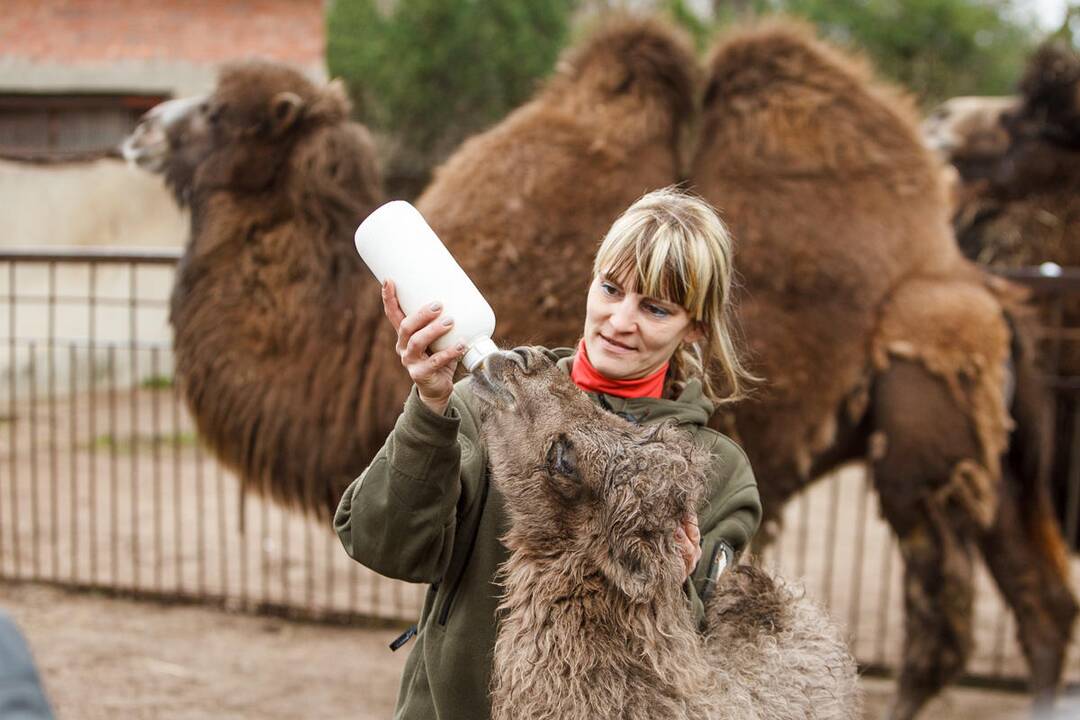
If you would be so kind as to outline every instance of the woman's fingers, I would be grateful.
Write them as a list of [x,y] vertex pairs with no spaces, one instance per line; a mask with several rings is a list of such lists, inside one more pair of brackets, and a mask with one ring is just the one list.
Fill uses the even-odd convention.
[[453,325],[453,319],[448,317],[434,317],[428,323],[411,334],[408,338],[403,348],[402,357],[403,362],[408,365],[426,360],[431,344],[451,330]]
[[701,537],[696,514],[692,513],[685,517],[676,529],[676,537],[684,561],[687,577],[691,574],[698,563],[702,554],[700,545]]
[[[396,347],[398,354],[403,356],[414,334],[431,324],[433,320],[440,316],[442,309],[441,303],[434,302],[404,317],[397,328],[398,337]],[[426,345],[420,349],[426,349]]]
[[396,295],[396,288],[391,280],[386,280],[381,287],[381,295],[385,315],[390,321],[396,332],[405,318],[405,315],[401,308]]
[[410,375],[416,384],[423,384],[448,367],[451,371],[455,368],[456,363],[464,353],[464,346],[458,346],[437,352],[424,359],[424,361],[410,366]]

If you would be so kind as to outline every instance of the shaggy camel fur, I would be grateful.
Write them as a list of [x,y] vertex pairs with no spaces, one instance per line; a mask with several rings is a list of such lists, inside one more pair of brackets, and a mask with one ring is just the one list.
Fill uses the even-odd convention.
[[[906,638],[899,693],[891,712],[893,718],[909,718],[964,666],[972,641],[972,554],[979,547],[1017,619],[1039,703],[1053,701],[1076,608],[1064,576],[1064,549],[1033,466],[1001,468],[1011,425],[1007,401],[1011,292],[962,258],[953,240],[939,165],[919,139],[915,108],[910,99],[875,79],[867,64],[816,40],[806,26],[776,21],[731,33],[711,53],[700,144],[691,172],[693,187],[720,209],[738,242],[736,260],[746,292],[739,299],[739,317],[749,345],[752,370],[767,381],[757,394],[717,420],[743,443],[758,476],[767,525],[777,523],[785,501],[817,477],[848,460],[869,459],[885,516],[897,533],[905,563]],[[1038,439],[1027,427],[1013,437],[1014,444]],[[1017,402],[1015,410],[1018,414],[1034,404]],[[1038,451],[1029,448],[1015,456],[1029,458]]]
[[[373,146],[365,129],[347,121],[349,105],[339,85],[317,86],[293,69],[268,63],[250,62],[225,67],[211,96],[166,103],[150,112],[125,146],[126,155],[145,168],[162,174],[178,202],[191,208],[191,235],[179,268],[171,300],[177,378],[200,431],[215,452],[250,486],[281,501],[308,507],[333,507],[345,488],[380,446],[388,425],[384,423],[379,435],[362,431],[363,413],[400,373],[369,351],[374,333],[386,323],[378,303],[378,286],[355,252],[351,237],[358,223],[383,200]],[[395,397],[398,403],[407,388],[399,387]]]
[[824,612],[757,569],[744,565],[726,571],[706,605],[706,632],[697,629],[681,586],[684,570],[673,534],[682,517],[701,503],[705,488],[704,455],[674,424],[643,429],[597,407],[543,353],[527,348],[491,356],[473,378],[484,440],[489,451],[492,487],[502,495],[511,522],[503,540],[511,554],[499,572],[505,588],[493,666],[492,717],[497,720],[525,717],[556,720],[754,719],[852,719],[860,717],[856,666],[837,629]]

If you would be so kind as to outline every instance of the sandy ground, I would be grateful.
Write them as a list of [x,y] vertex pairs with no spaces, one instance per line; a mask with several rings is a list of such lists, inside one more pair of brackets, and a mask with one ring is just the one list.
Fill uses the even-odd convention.
[[[387,644],[397,633],[397,628],[363,628],[320,625],[230,613],[197,606],[172,606],[110,598],[37,585],[0,583],[0,605],[13,616],[27,636],[58,718],[96,720],[123,718],[272,720],[289,718],[365,720],[390,717],[405,654],[389,652]],[[1027,717],[1028,699],[1020,694],[952,687],[927,707],[923,717],[962,720],[1005,720]],[[867,718],[881,718],[894,685],[890,680],[863,678]]]

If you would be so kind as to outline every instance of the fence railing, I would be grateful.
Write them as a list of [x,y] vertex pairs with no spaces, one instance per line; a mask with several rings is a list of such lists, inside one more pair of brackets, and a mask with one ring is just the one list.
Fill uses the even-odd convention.
[[[205,451],[172,381],[173,368],[167,310],[177,251],[5,251],[0,259],[0,580],[31,580],[168,600],[198,601],[248,611],[281,613],[311,619],[412,621],[418,614],[424,588],[381,578],[348,560],[325,521],[286,511],[251,494],[242,495],[236,477]],[[828,477],[788,505],[783,532],[764,560],[792,580],[800,580],[847,628],[861,664],[887,670],[897,666],[903,634],[901,563],[894,539],[879,515],[870,482],[863,471],[855,467]],[[969,678],[1000,684],[1018,683],[1026,674],[1012,622],[985,570],[977,572],[976,649],[968,666]],[[1074,645],[1067,666],[1067,682],[1080,683],[1080,658]]]

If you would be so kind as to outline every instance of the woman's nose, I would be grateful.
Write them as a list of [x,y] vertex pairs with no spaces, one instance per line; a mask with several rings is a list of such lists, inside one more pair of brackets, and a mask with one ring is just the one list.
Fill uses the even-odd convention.
[[614,309],[610,319],[610,323],[615,330],[619,332],[630,332],[634,330],[636,325],[636,308],[629,298],[624,298]]

